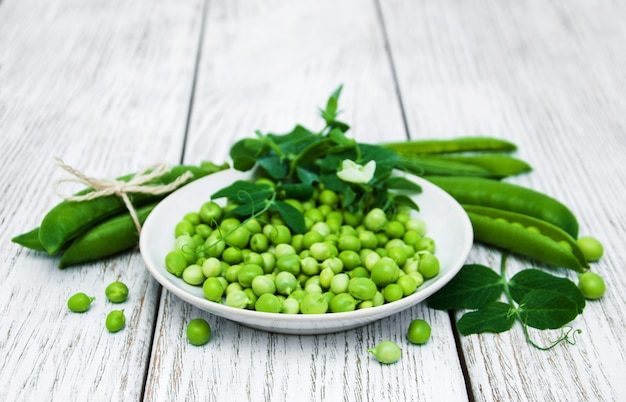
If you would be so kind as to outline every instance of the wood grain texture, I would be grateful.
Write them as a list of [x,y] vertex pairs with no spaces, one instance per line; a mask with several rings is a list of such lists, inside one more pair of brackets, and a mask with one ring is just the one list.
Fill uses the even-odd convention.
[[[510,180],[547,193],[567,204],[578,216],[582,234],[597,236],[605,245],[605,258],[591,268],[604,276],[609,288],[602,302],[589,302],[583,314],[572,325],[582,330],[575,346],[559,346],[548,353],[526,346],[520,326],[506,334],[463,337],[462,344],[473,393],[477,400],[624,400],[626,389],[619,373],[624,373],[626,351],[619,337],[625,318],[622,288],[625,282],[619,256],[623,253],[625,174],[619,166],[626,151],[626,105],[623,100],[626,33],[623,23],[624,4],[620,2],[480,2],[419,2],[393,1],[381,3],[412,137],[448,137],[479,134],[503,137],[519,144],[518,156],[531,163],[535,172]],[[498,267],[497,252],[476,246],[469,260]],[[558,330],[547,333],[533,332],[536,342],[546,345],[558,336]],[[534,263],[520,259],[509,264],[510,275]],[[557,270],[559,274],[575,279],[573,273]]]
[[[0,189],[0,249],[3,277],[0,295],[0,352],[0,399],[6,401],[35,400],[136,400],[140,398],[148,363],[159,288],[147,273],[138,254],[133,253],[62,271],[57,268],[58,258],[26,250],[10,242],[10,238],[38,225],[45,212],[59,201],[52,188],[53,179],[68,176],[52,162],[56,155],[87,174],[98,177],[116,177],[161,161],[175,164],[180,161],[200,27],[198,13],[202,2],[129,2],[9,1],[0,3],[0,134],[2,145]],[[130,287],[130,300],[121,307],[107,302],[103,292],[107,284],[119,278]],[[66,307],[67,297],[80,290],[98,298],[88,313],[72,315]],[[127,329],[114,335],[107,333],[104,324],[106,313],[115,308],[125,308]]]
[[[290,401],[295,400],[328,401],[469,400],[486,401],[625,400],[626,346],[620,341],[626,319],[623,270],[626,182],[622,161],[626,146],[625,8],[624,2],[579,0],[519,1],[396,0],[292,2],[286,0],[72,1],[2,0],[0,4],[0,244],[2,280],[0,286],[0,400]],[[172,163],[228,160],[228,149],[236,139],[254,135],[254,131],[284,133],[300,122],[313,129],[322,127],[318,109],[339,84],[345,84],[340,103],[343,119],[352,125],[351,135],[363,142],[484,134],[509,139],[519,145],[517,155],[536,168],[532,173],[509,180],[548,193],[565,202],[578,216],[582,234],[596,235],[605,245],[605,257],[591,267],[605,278],[608,292],[600,301],[590,302],[572,326],[582,330],[575,345],[561,345],[546,353],[527,344],[519,324],[506,334],[461,336],[457,345],[448,314],[420,305],[372,324],[346,332],[315,336],[287,336],[254,330],[201,311],[164,290],[149,276],[137,251],[67,270],[57,270],[58,259],[18,247],[10,238],[37,225],[45,212],[59,201],[50,184],[66,174],[51,161],[54,155],[96,177],[118,176],[160,161]],[[128,324],[122,333],[108,334],[104,328],[105,314],[118,306],[105,301],[104,286],[118,278],[130,285],[131,297],[124,305]],[[395,365],[382,366],[364,351],[384,338],[403,345],[403,358]],[[196,316],[208,319],[214,336],[206,347],[194,347],[185,340],[185,325]],[[421,317],[432,323],[433,335],[426,347],[412,347],[403,338],[410,319]],[[64,307],[67,297],[81,290],[98,297],[88,313],[72,314]],[[466,262],[498,267],[500,252],[476,245]],[[559,331],[531,331],[535,342],[547,345]],[[510,275],[536,262],[512,258],[507,268]],[[557,274],[576,279],[572,272],[553,270]]]
[[[322,129],[318,108],[324,106],[329,95],[341,82],[345,85],[339,102],[343,119],[353,125],[352,135],[361,141],[402,140],[405,133],[376,8],[373,2],[321,2],[307,4],[283,2],[211,2],[209,6],[194,106],[185,156],[191,164],[201,159],[226,160],[229,147],[237,139],[253,136],[256,129],[266,132],[287,132],[298,122],[315,129]],[[352,331],[319,336],[286,336],[249,329],[189,307],[169,293],[164,293],[149,376],[146,387],[146,400],[157,400],[166,395],[168,400],[273,400],[351,401],[428,399],[435,395],[446,400],[467,400],[467,395],[448,315],[418,306],[398,315]],[[197,316],[206,317],[216,333],[209,348],[197,348],[181,342],[184,325]],[[382,366],[365,351],[384,339],[392,339],[404,346],[403,360],[393,367]],[[434,336],[428,348],[413,347],[404,339],[410,320],[418,317],[426,317],[434,327]]]

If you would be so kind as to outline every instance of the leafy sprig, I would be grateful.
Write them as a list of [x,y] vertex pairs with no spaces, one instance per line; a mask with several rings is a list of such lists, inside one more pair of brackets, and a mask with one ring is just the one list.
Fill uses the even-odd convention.
[[[555,276],[539,269],[528,268],[519,272],[507,281],[505,273],[506,255],[504,253],[499,274],[489,267],[476,264],[466,264],[449,283],[428,299],[428,306],[438,310],[471,309],[460,317],[457,323],[457,328],[461,334],[466,335],[488,332],[498,333],[510,330],[516,321],[521,322],[527,342],[540,349],[549,349],[564,341],[573,343],[572,336],[581,330],[574,331],[566,325],[584,311],[585,299],[577,286],[569,279]],[[562,335],[545,348],[537,344],[530,338],[529,327],[541,330],[562,328]],[[504,294],[505,301],[500,300]]]
[[[224,197],[240,204],[229,213],[247,217],[261,210],[273,210],[279,212],[289,227],[299,233],[304,230],[303,215],[281,199],[290,198],[305,200],[313,196],[315,184],[342,194],[342,207],[350,212],[366,211],[378,207],[391,213],[398,206],[403,205],[415,209],[419,207],[408,194],[421,192],[420,186],[404,177],[393,174],[394,169],[403,166],[398,153],[381,146],[361,143],[345,136],[351,126],[336,119],[339,114],[338,101],[342,89],[341,85],[329,98],[324,109],[320,112],[325,124],[321,131],[315,132],[297,124],[293,130],[285,134],[262,133],[257,130],[255,138],[246,138],[237,142],[231,147],[230,154],[235,170],[248,171],[255,168],[274,182],[275,187],[237,182],[213,194],[212,199]],[[340,180],[337,173],[345,159],[360,164],[375,161],[376,169],[371,180],[366,183],[353,183]]]

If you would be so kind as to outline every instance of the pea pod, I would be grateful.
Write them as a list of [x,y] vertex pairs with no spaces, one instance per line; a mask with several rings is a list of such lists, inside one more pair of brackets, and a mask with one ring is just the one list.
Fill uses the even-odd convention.
[[[58,204],[49,211],[43,219],[39,229],[39,239],[43,247],[51,254],[55,254],[71,240],[87,229],[100,222],[124,212],[126,207],[122,199],[114,195],[83,201],[64,201]],[[189,180],[191,181],[223,169],[223,167],[202,165],[202,167],[180,165],[174,167],[164,175],[146,184],[151,185],[166,185],[174,181],[186,172],[191,172],[194,176]],[[137,207],[163,199],[168,193],[159,194],[129,193],[131,201],[135,207]],[[129,181],[132,175],[121,177],[120,180]]]
[[428,156],[429,159],[438,161],[442,163],[450,164],[454,163],[475,166],[484,169],[489,172],[488,177],[499,179],[524,173],[530,172],[532,169],[530,165],[524,161],[506,154],[493,154],[466,155],[438,155]]
[[[139,238],[135,224],[129,213],[123,213],[93,227],[80,235],[72,241],[67,249],[61,257],[59,264],[60,269],[73,265],[96,260],[113,255],[120,252],[134,247],[138,244]],[[138,219],[142,224],[153,209],[158,203],[153,203],[136,210]]]
[[27,248],[38,251],[46,251],[45,247],[41,243],[39,239],[39,226],[29,231],[24,233],[16,236],[11,239],[11,241],[20,245]]
[[421,176],[460,176],[492,177],[493,175],[489,170],[483,167],[466,163],[453,161],[448,161],[437,159],[430,157],[418,156],[401,156],[399,160],[395,163],[395,168]]
[[439,154],[465,152],[512,152],[518,149],[516,145],[508,141],[497,138],[481,136],[473,137],[459,137],[451,139],[430,139],[414,140],[399,142],[378,144],[384,147],[392,150],[401,155]]
[[482,206],[463,204],[464,210],[468,213],[474,229],[475,240],[495,246],[556,266],[572,269],[578,272],[584,272],[589,266],[575,239],[557,226],[539,219],[514,212],[506,211]]
[[427,176],[426,179],[441,188],[462,204],[480,205],[518,213],[546,221],[562,229],[575,239],[578,235],[578,223],[574,214],[563,204],[557,200],[547,195],[515,184],[483,178],[465,177],[459,177]]

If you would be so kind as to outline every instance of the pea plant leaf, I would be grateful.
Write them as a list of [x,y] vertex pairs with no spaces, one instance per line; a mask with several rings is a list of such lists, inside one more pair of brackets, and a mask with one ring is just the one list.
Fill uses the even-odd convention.
[[285,222],[294,232],[299,233],[303,233],[306,231],[306,227],[303,215],[295,207],[288,203],[284,201],[274,201],[269,208],[270,210],[278,212]]
[[513,276],[509,281],[509,290],[512,297],[518,304],[522,304],[522,301],[527,294],[532,291],[541,289],[555,291],[562,295],[571,299],[576,305],[577,313],[582,313],[586,303],[585,299],[580,290],[572,281],[566,278],[557,277],[539,269],[525,269]]
[[386,185],[388,189],[397,190],[405,190],[410,192],[419,193],[423,190],[417,183],[401,176],[391,176],[386,180]]
[[570,298],[557,291],[542,289],[535,289],[526,293],[519,302],[519,316],[522,323],[531,327],[539,329],[558,329],[570,322],[578,315],[578,309],[576,303]]
[[457,328],[461,334],[466,335],[487,332],[498,333],[507,331],[512,327],[516,319],[514,307],[506,303],[500,302],[495,302],[471,312],[465,313],[457,323]]
[[495,301],[502,295],[504,288],[504,280],[492,269],[483,265],[473,264],[469,264],[462,267],[458,274],[440,290],[430,297],[427,301],[428,306],[435,309],[444,310],[467,308],[475,309],[483,307]]

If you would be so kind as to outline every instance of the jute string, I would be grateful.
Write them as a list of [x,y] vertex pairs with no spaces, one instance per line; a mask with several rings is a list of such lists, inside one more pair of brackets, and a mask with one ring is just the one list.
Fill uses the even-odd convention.
[[[127,193],[161,194],[173,191],[194,176],[189,170],[168,185],[145,185],[146,183],[163,175],[170,170],[166,164],[161,163],[150,166],[135,175],[132,179],[127,182],[121,180],[107,179],[101,179],[89,177],[76,169],[66,164],[60,158],[56,157],[54,159],[58,166],[59,166],[75,177],[59,179],[54,182],[54,188],[56,193],[65,200],[72,201],[86,201],[101,197],[112,195],[117,195],[122,199],[132,218],[139,234],[141,231],[141,225],[136,211]],[[62,192],[59,188],[60,184],[68,182],[81,183],[93,189],[95,191],[80,195],[68,195]]]

